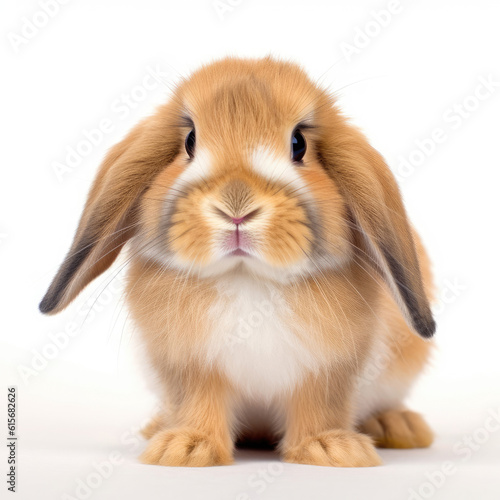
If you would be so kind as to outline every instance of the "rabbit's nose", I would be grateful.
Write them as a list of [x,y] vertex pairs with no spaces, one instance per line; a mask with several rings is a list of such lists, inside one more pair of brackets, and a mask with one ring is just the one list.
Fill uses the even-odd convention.
[[247,222],[252,219],[259,214],[261,209],[257,208],[240,217],[234,217],[219,209],[217,209],[217,211],[221,217],[222,217],[227,220],[232,222],[237,226],[243,223]]
[[244,221],[245,217],[236,218],[232,217],[231,218],[234,224],[238,225],[242,223]]

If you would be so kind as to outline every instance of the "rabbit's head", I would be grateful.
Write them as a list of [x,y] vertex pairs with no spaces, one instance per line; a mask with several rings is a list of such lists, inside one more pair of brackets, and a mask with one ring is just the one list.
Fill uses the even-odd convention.
[[423,288],[413,240],[396,182],[381,157],[338,111],[332,98],[312,82],[298,66],[269,59],[258,60],[227,59],[202,68],[179,85],[170,101],[138,126],[108,154],[93,186],[71,249],[40,306],[43,313],[60,311],[93,279],[110,266],[127,240],[131,239],[131,258],[149,260],[152,264],[174,268],[202,279],[214,279],[227,273],[238,272],[285,283],[327,272],[339,272],[353,260],[372,269],[386,281],[408,322],[421,336],[428,337],[434,333],[434,323]]

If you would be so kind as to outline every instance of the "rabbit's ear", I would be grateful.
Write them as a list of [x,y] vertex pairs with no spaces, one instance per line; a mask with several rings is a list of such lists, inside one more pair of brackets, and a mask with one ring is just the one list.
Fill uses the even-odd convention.
[[367,262],[382,276],[410,327],[424,338],[429,338],[435,333],[435,324],[423,284],[419,263],[411,230],[395,178],[379,153],[370,146],[362,134],[355,129],[346,125],[343,118],[337,116],[332,119],[320,145],[320,157],[327,171],[339,188],[347,203],[352,219],[359,256]]
[[113,263],[126,241],[133,235],[137,221],[139,198],[152,180],[177,154],[181,141],[178,127],[171,126],[174,112],[166,105],[157,115],[141,123],[123,140],[111,149],[100,168],[89,194],[72,246],[39,306],[41,313],[52,314],[61,311],[80,293],[85,286],[108,268]]

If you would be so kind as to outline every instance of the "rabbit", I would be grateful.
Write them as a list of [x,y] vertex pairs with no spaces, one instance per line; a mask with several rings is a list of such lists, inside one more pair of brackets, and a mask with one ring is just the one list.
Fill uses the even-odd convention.
[[376,448],[414,448],[431,446],[433,433],[423,418],[404,406],[406,396],[432,354],[435,325],[430,305],[434,294],[429,259],[406,214],[397,183],[382,157],[340,111],[334,97],[312,81],[299,65],[268,57],[260,59],[227,58],[207,64],[179,83],[169,101],[144,120],[107,154],[91,188],[72,246],[39,306],[42,313],[53,314],[63,310],[89,283],[110,267],[124,246],[129,251],[126,301],[160,388],[161,410],[143,431],[148,441],[140,458],[144,463],[168,466],[211,466],[233,464],[236,443],[269,442],[286,462],[325,466],[362,467],[382,464]]

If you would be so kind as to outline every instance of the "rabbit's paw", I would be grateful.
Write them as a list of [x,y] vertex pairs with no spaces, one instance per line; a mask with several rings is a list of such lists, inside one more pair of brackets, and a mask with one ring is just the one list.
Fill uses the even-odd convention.
[[300,444],[289,449],[285,450],[283,457],[285,461],[295,463],[326,466],[349,467],[366,467],[379,465],[382,463],[369,437],[350,431],[338,429],[324,432],[317,435],[305,438]]
[[384,448],[395,448],[404,449],[429,447],[433,441],[433,432],[420,414],[407,410],[391,410],[369,418],[360,426],[360,430],[372,437],[377,447]]
[[204,433],[191,428],[179,428],[164,430],[159,432],[153,436],[146,449],[140,458],[143,463],[155,465],[174,466],[199,467],[231,464],[233,460],[231,451],[226,444],[219,440]]

